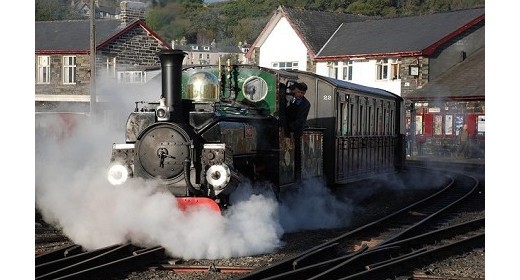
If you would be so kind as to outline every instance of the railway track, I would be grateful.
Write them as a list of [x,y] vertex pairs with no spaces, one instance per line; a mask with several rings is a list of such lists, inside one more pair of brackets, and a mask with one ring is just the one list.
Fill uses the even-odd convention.
[[156,262],[161,259],[166,257],[164,253],[164,248],[159,246],[150,248],[140,248],[130,244],[123,244],[121,245],[114,245],[92,251],[85,251],[75,245],[65,247],[36,257],[36,279],[102,279],[113,273],[119,273],[122,271],[130,271],[141,268]]
[[[404,247],[404,240],[411,240],[420,236],[431,236],[436,232],[441,235],[440,230],[447,219],[465,205],[471,204],[472,199],[483,199],[482,194],[479,198],[479,181],[475,178],[467,175],[444,172],[442,176],[446,176],[446,186],[433,195],[375,221],[348,232],[336,238],[265,268],[258,269],[249,274],[236,279],[247,280],[260,279],[380,279],[384,279],[398,272],[388,271],[387,267],[412,267],[421,265],[420,260],[428,259],[425,256],[442,256],[447,252],[453,253],[464,252],[468,248],[484,244],[483,221],[480,220],[482,232],[477,234],[468,241],[453,242],[453,244],[444,248],[433,249],[425,247],[421,249]],[[397,262],[396,258],[407,262],[407,266]],[[375,275],[377,271],[383,271],[380,275]],[[369,277],[365,274],[375,274]],[[356,267],[352,262],[358,263]]]
[[[175,274],[208,273],[228,274],[230,279],[380,279],[385,279],[389,276],[407,272],[413,267],[433,261],[437,258],[471,249],[483,245],[483,219],[476,219],[470,224],[450,222],[458,212],[465,211],[474,204],[474,200],[482,199],[477,178],[459,174],[434,171],[436,176],[443,176],[445,186],[433,195],[377,220],[345,233],[329,241],[264,268],[236,265],[225,266],[212,265],[169,264],[162,247],[142,249],[129,244],[115,245],[91,252],[85,252],[80,246],[70,245],[36,257],[36,279],[102,279],[108,275],[122,275],[122,271],[134,271],[142,269],[150,269],[170,271]],[[423,172],[432,172],[424,168]]]

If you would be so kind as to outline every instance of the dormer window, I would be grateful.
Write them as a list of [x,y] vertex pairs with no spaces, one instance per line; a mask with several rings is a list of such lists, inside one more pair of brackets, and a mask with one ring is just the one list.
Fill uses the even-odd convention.
[[192,46],[191,49],[194,50],[198,50],[198,46]]
[[207,46],[202,47],[204,48],[204,50],[208,51],[211,49],[209,48],[211,47]]

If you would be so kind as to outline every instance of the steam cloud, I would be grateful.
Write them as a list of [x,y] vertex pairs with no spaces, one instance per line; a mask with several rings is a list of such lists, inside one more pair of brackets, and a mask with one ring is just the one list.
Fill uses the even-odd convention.
[[[184,212],[178,210],[174,196],[167,192],[161,192],[153,186],[153,182],[148,182],[141,179],[133,179],[123,186],[111,186],[106,178],[112,143],[124,143],[124,117],[115,116],[121,123],[120,128],[102,121],[85,119],[75,126],[72,134],[58,133],[37,133],[35,162],[36,206],[46,222],[60,228],[74,242],[89,250],[127,242],[145,246],[163,245],[170,255],[190,259],[210,259],[252,255],[272,252],[282,245],[281,238],[284,233],[307,229],[326,228],[344,226],[349,222],[351,211],[350,202],[336,199],[320,181],[308,182],[301,186],[297,192],[286,194],[279,200],[266,188],[254,188],[249,184],[242,184],[239,191],[231,197],[233,205],[222,216],[203,208]],[[157,100],[161,90],[152,91],[151,98],[138,98],[130,91],[124,90],[126,96],[118,95],[109,96],[110,100],[126,101],[123,112],[126,116],[133,108],[135,100]],[[50,117],[36,121],[37,127],[60,129],[64,123],[58,118]]]

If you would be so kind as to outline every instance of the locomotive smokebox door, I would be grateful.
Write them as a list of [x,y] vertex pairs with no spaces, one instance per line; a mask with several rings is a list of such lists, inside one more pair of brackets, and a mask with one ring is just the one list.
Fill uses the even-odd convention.
[[189,138],[185,132],[178,126],[170,124],[160,124],[145,131],[140,137],[136,144],[137,150],[137,163],[135,172],[146,177],[158,178],[169,181],[172,183],[176,182],[183,178],[185,159],[190,158],[190,145]]

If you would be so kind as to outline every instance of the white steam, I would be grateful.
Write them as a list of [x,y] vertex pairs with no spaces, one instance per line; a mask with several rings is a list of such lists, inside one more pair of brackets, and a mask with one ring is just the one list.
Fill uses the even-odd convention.
[[[271,252],[282,245],[281,238],[284,233],[301,230],[345,226],[350,220],[351,208],[349,203],[335,198],[321,182],[305,182],[296,192],[283,194],[279,200],[269,191],[260,191],[249,184],[242,184],[239,191],[231,197],[232,205],[223,215],[202,208],[184,212],[179,210],[174,196],[167,192],[159,191],[152,183],[139,179],[132,179],[124,185],[115,187],[109,184],[106,178],[112,143],[122,143],[124,122],[118,130],[98,118],[94,121],[87,119],[80,122],[68,138],[36,133],[36,163],[35,167],[36,207],[47,222],[59,228],[76,243],[90,250],[116,244],[128,242],[144,246],[163,246],[171,256],[182,257],[188,259],[210,259],[252,255]],[[127,101],[129,108],[125,108],[127,115],[132,109],[132,102]],[[47,119],[47,121],[59,125],[59,119]],[[155,91],[157,97],[161,91]]]

